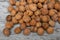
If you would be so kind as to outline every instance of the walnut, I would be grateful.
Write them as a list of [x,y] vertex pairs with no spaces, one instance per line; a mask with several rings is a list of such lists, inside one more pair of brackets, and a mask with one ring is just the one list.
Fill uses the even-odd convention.
[[20,27],[16,27],[14,30],[15,33],[17,34],[21,33],[21,28]]
[[31,19],[28,15],[24,15],[23,18],[24,23],[25,22],[29,22]]
[[9,6],[8,7],[8,11],[10,12],[15,8],[11,5]]
[[19,12],[15,15],[16,20],[17,19],[18,20],[22,18],[23,13]]
[[26,26],[28,26],[29,28],[30,25],[29,21],[28,23],[27,21]]
[[12,17],[12,22],[15,24],[19,23],[18,22],[18,20],[14,17]]
[[29,4],[29,6],[30,10],[35,11],[37,10],[37,5],[35,4]]
[[37,34],[39,35],[43,35],[44,33],[44,29],[42,28],[38,28]]
[[40,10],[36,10],[34,13],[36,16],[41,15],[41,14]]
[[25,23],[21,23],[20,26],[23,31],[26,27],[26,24]]
[[36,20],[32,19],[30,22],[30,25],[34,26],[35,24],[36,26]]
[[42,16],[41,20],[43,21],[41,22],[48,22],[49,20],[47,16]]
[[42,15],[47,15],[48,13],[48,9],[44,8],[39,9],[41,10]]
[[40,3],[38,3],[37,6],[38,8],[42,8],[44,6]]
[[50,2],[55,4],[56,0],[50,0]]
[[42,27],[46,30],[49,26],[49,24],[47,23],[42,23]]
[[20,0],[20,4],[21,6],[25,6],[26,5],[26,1],[24,0]]
[[29,5],[25,5],[25,9],[27,10],[31,10],[29,8]]
[[32,19],[36,19],[34,18],[37,16],[33,15],[31,17]]
[[48,2],[48,7],[49,9],[53,9],[54,8],[54,4],[50,2],[49,4]]
[[60,10],[60,3],[55,3],[55,8],[56,10]]
[[26,28],[23,32],[24,35],[29,35],[31,31],[29,30],[31,29]]
[[24,14],[24,16],[28,15],[29,16],[27,11],[25,11]]
[[18,0],[15,5],[18,6],[20,5],[20,2]]
[[13,27],[13,23],[11,22],[6,22],[5,27],[9,29],[11,29]]
[[9,36],[11,32],[10,31],[9,29],[5,28],[4,30],[3,28],[3,33],[5,36]]
[[16,1],[14,0],[9,0],[9,1],[11,5],[15,5]]
[[10,15],[9,14],[6,18],[7,21],[12,21],[12,16]]
[[57,14],[56,14],[52,16],[52,20],[55,21],[59,20],[58,19],[58,18]]
[[27,3],[30,4],[34,1],[31,0],[27,0]]
[[19,6],[19,11],[24,12],[25,11],[25,7],[23,6]]
[[51,20],[50,19],[49,24],[50,26],[54,27],[55,26],[55,22]]
[[33,3],[38,3],[38,0],[33,0]]
[[24,23],[23,19],[20,19],[19,21],[20,25],[22,23]]
[[33,15],[33,12],[31,10],[27,10],[28,15],[31,16]]
[[10,14],[13,16],[15,16],[17,11],[14,9],[13,9]]
[[49,34],[52,34],[54,32],[54,28],[53,27],[49,27],[47,30],[48,35]]
[[54,9],[50,9],[49,12],[49,16],[52,16],[57,13],[55,11]]
[[43,16],[43,15],[38,16],[40,17],[41,20]]
[[55,8],[56,10],[60,10],[60,4],[59,3],[55,3]]
[[41,21],[40,17],[39,16],[35,16],[35,20],[37,21]]
[[41,27],[41,22],[37,22],[36,25],[36,27]]
[[44,4],[43,7],[44,9],[48,9],[48,8],[47,4]]

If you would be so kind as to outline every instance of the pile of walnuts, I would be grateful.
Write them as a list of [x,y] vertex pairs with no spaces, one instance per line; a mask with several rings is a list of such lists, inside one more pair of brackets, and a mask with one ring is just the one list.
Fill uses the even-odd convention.
[[17,1],[13,0],[9,0],[10,4],[9,8],[8,6],[8,10],[10,13],[11,14],[6,17],[6,22],[5,27],[3,31],[3,34],[7,36],[9,36],[11,33],[11,31],[10,31],[13,27],[15,24],[20,24],[20,26],[15,28],[14,30],[15,34],[18,34],[22,32],[22,30],[24,35],[28,35],[32,32],[37,33],[39,35],[43,35],[45,31],[49,34],[52,34],[54,31],[54,27],[57,20],[60,24],[60,2],[57,1],[57,2],[54,0],[48,0],[50,1],[46,0],[21,0]]

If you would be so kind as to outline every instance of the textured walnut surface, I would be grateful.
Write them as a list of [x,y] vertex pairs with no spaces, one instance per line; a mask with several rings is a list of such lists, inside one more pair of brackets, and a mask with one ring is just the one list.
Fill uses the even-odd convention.
[[[50,34],[45,33],[43,36],[39,36],[35,33],[31,33],[29,36],[25,36],[21,33],[22,34],[17,34],[15,35],[12,31],[12,34],[8,37],[4,36],[2,31],[3,31],[5,24],[5,22],[6,18],[5,20],[6,17],[9,13],[7,9],[7,8],[9,5],[8,0],[0,0],[0,40],[60,40],[60,24],[56,23],[55,28],[55,32],[54,33],[49,35]],[[17,26],[18,26],[20,25],[15,25],[15,26],[12,30]]]

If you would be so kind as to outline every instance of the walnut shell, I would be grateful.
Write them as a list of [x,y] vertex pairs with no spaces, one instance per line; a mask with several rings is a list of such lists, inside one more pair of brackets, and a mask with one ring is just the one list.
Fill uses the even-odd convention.
[[56,14],[52,16],[52,20],[55,21],[59,20],[58,19],[58,15]]
[[30,25],[29,21],[28,23],[27,21],[26,26],[28,26],[29,28]]
[[10,15],[15,16],[17,11],[14,9],[13,9],[10,14]]
[[42,8],[43,7],[42,3],[38,3],[37,6],[38,8]]
[[17,13],[15,16],[16,19],[18,20],[22,18],[22,15],[20,15],[24,13]]
[[37,34],[39,35],[43,35],[44,33],[44,29],[42,28],[38,28]]
[[20,2],[18,1],[14,4],[17,6],[21,5],[20,4]]
[[48,9],[44,8],[42,8],[41,10],[40,8],[42,15],[47,15],[48,13]]
[[56,10],[60,10],[60,3],[55,3],[55,8]]
[[33,0],[33,3],[38,3],[38,0]]
[[52,34],[54,32],[54,28],[53,27],[49,27],[47,30],[48,35],[49,34]]
[[49,24],[50,26],[54,27],[55,26],[55,22],[51,20],[50,19]]
[[29,30],[31,29],[26,28],[23,32],[24,35],[29,35],[31,31]]
[[42,27],[46,30],[49,26],[49,24],[47,23],[42,23]]
[[43,21],[41,22],[48,22],[49,20],[47,16],[42,16],[41,20]]
[[50,9],[49,12],[49,16],[53,16],[55,13],[54,9]]
[[49,4],[48,2],[48,7],[49,9],[53,9],[54,8],[54,4],[50,2]]
[[12,22],[15,24],[19,23],[18,22],[18,20],[14,17],[12,17]]
[[26,24],[25,23],[21,23],[21,25],[20,26],[23,31],[26,27]]
[[30,4],[34,1],[31,0],[27,0],[27,3]]
[[9,14],[6,18],[7,21],[12,21],[12,16],[10,15]]
[[9,29],[11,29],[13,27],[13,23],[11,22],[6,22],[5,27]]
[[21,19],[20,18],[19,23],[24,23],[23,19]]
[[5,36],[9,36],[11,32],[10,31],[9,29],[5,28],[4,30],[3,28],[3,33]]
[[41,19],[39,16],[35,16],[35,19],[37,22],[42,20]]
[[41,14],[40,10],[36,10],[34,13],[36,16],[41,15]]
[[12,5],[8,6],[8,11],[10,12],[14,9]]
[[34,26],[35,24],[36,26],[36,20],[32,19],[30,22],[30,25]]
[[29,6],[30,10],[35,11],[37,10],[37,8],[36,4],[29,4]]
[[19,6],[19,11],[24,12],[25,11],[25,7],[23,6]]
[[14,0],[9,0],[9,1],[11,5],[15,5],[16,1]]
[[37,22],[36,25],[36,27],[41,27],[41,22]]
[[16,27],[14,30],[15,33],[17,34],[21,33],[21,28],[20,27]]
[[26,2],[24,1],[20,1],[20,5],[22,6],[25,6],[26,4]]
[[27,10],[28,15],[31,16],[33,15],[33,12],[31,10]]
[[24,15],[23,18],[24,23],[25,22],[29,22],[31,19],[28,15]]

